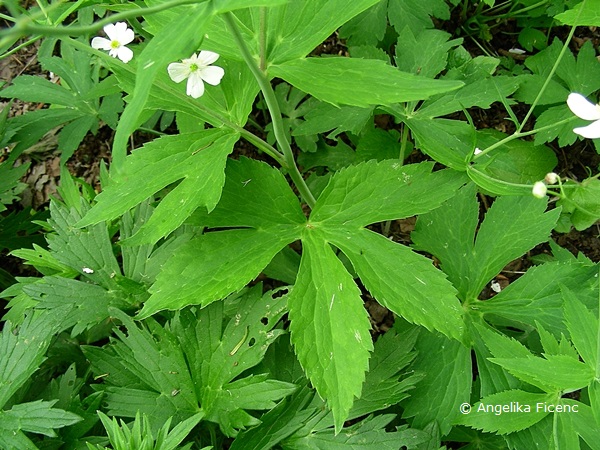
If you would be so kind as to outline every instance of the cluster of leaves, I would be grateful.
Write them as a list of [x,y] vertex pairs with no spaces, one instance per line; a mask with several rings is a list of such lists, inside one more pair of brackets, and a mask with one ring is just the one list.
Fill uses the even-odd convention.
[[[88,39],[46,39],[39,49],[42,66],[61,76],[61,86],[38,77],[22,76],[0,94],[5,97],[47,103],[53,107],[1,121],[2,140],[14,144],[9,164],[47,132],[61,125],[59,142],[64,164],[87,133],[103,122],[116,129],[111,172],[101,172],[102,193],[79,187],[64,169],[58,199],[51,202],[45,243],[13,251],[44,276],[20,279],[0,294],[9,300],[0,346],[0,441],[6,448],[66,448],[163,449],[228,446],[233,449],[438,448],[442,441],[500,448],[597,448],[600,425],[599,265],[553,245],[553,259],[533,268],[489,301],[479,297],[507,264],[547,240],[558,224],[586,228],[600,217],[596,176],[582,183],[564,182],[560,206],[547,211],[548,201],[532,197],[530,186],[555,168],[557,159],[548,142],[570,145],[575,139],[564,102],[570,89],[588,95],[600,88],[592,46],[583,46],[576,59],[556,41],[528,60],[521,74],[498,74],[499,58],[470,56],[460,39],[435,28],[433,19],[448,20],[451,9],[445,1],[377,0],[338,1],[216,0],[197,2],[147,0],[143,3],[101,6],[125,15],[155,8],[138,27],[147,41],[134,47],[134,58],[128,65],[90,47]],[[218,52],[227,75],[196,101],[169,80],[166,65],[200,48]],[[510,106],[516,100],[536,107],[538,133],[534,143],[493,130],[478,130],[455,114],[502,103],[519,130],[521,125]],[[277,157],[292,139],[302,152],[299,158],[315,202],[297,195],[284,176],[297,167],[283,157],[284,170],[247,157],[230,157],[240,138]],[[161,114],[165,125],[174,116],[177,133],[159,137],[126,156],[127,139],[144,122]],[[366,292],[395,315],[395,326],[374,342],[363,300]],[[411,248],[373,231],[372,225],[418,215]],[[261,88],[272,122],[265,125],[266,141],[244,129]],[[350,58],[306,56],[336,30],[346,39]],[[20,173],[11,168],[12,178],[0,187],[0,200],[13,201]],[[565,21],[598,20],[582,5],[561,15]],[[76,7],[80,25],[90,24],[96,2]],[[481,218],[478,192],[498,196]],[[286,285],[263,293],[261,272]],[[529,405],[531,412],[497,412],[497,405]],[[433,161],[405,164],[413,149]],[[386,115],[394,127],[376,128],[375,116]],[[268,86],[252,69],[256,60]],[[275,91],[269,90],[273,78],[280,79]],[[437,265],[417,251],[435,256]]]

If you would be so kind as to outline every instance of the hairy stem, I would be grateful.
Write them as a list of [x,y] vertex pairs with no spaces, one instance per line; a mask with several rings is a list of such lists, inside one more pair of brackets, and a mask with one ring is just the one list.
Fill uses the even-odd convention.
[[251,54],[236,24],[232,13],[225,13],[223,17],[229,28],[241,52],[242,56],[255,77],[259,85],[270,113],[275,137],[283,153],[284,162],[283,167],[287,169],[292,180],[305,202],[312,208],[316,202],[313,195],[302,176],[296,164],[291,148],[284,130],[281,112],[274,92],[270,83],[265,74],[260,68],[254,58]]

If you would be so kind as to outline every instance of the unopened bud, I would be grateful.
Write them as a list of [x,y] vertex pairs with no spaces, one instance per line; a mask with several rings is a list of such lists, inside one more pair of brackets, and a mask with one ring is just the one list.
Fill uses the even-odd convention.
[[552,172],[546,174],[545,179],[544,179],[547,184],[555,184],[559,181],[560,177],[556,173]]
[[542,181],[537,181],[539,182],[535,182],[533,186],[532,191],[533,196],[540,199],[545,197],[547,192],[547,188],[545,183]]

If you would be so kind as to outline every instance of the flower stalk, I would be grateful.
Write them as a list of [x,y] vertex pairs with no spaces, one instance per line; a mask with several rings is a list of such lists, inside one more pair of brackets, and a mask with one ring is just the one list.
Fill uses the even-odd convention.
[[283,167],[288,170],[290,177],[304,200],[311,209],[315,206],[316,200],[308,187],[299,170],[296,164],[293,153],[284,130],[282,115],[274,92],[270,83],[265,74],[260,68],[251,54],[236,24],[232,13],[229,12],[222,15],[233,36],[240,51],[242,56],[256,79],[262,92],[271,116],[275,137],[283,153]]

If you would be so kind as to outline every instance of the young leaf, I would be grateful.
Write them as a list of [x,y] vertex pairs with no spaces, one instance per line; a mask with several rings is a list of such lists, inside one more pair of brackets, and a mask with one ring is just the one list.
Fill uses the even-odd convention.
[[359,397],[364,379],[364,374],[368,367],[369,352],[374,348],[369,332],[370,324],[360,297],[360,293],[353,280],[322,235],[316,229],[307,229],[303,236],[303,253],[297,280],[289,298],[289,310],[291,339],[299,359],[307,375],[321,397],[326,399],[333,412],[336,431],[339,432],[349,412],[355,397]]
[[424,99],[432,95],[457,89],[464,84],[458,81],[443,81],[430,79],[402,72],[380,60],[372,60],[348,58],[304,58],[269,67],[269,75],[281,78],[303,91],[308,93],[320,100],[337,105],[349,105],[361,107],[369,107],[375,105],[390,105],[396,103]]

